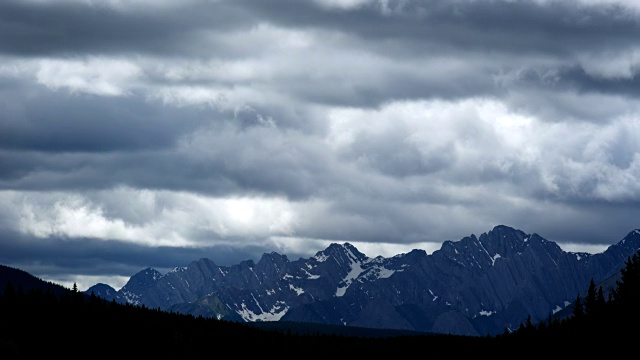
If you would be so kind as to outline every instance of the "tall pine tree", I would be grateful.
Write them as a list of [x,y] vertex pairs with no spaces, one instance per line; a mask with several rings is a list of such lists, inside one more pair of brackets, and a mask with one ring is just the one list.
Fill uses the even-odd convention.
[[633,310],[638,311],[638,304],[640,300],[640,250],[637,253],[627,259],[625,266],[621,271],[621,278],[615,282],[617,286],[613,291],[613,300],[619,305],[627,310]]
[[581,299],[579,295],[576,298],[573,309],[573,317],[577,319],[582,318],[584,315],[584,307]]
[[589,315],[593,315],[596,311],[597,305],[597,295],[596,286],[592,277],[590,282],[584,302],[584,308],[585,314]]

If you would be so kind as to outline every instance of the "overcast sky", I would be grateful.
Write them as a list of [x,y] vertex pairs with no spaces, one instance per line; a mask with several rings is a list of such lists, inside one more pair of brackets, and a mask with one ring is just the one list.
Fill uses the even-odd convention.
[[219,265],[230,265],[274,251],[295,259],[312,256],[330,244],[349,242],[369,257],[397,255],[418,248],[431,253],[445,241],[490,231],[495,225],[506,225],[553,240],[567,251],[601,252],[640,225],[640,4],[634,0],[181,0],[1,0],[0,5],[0,262],[69,287],[76,281],[81,291],[100,281],[119,289],[136,272],[151,266],[162,272],[207,256]]

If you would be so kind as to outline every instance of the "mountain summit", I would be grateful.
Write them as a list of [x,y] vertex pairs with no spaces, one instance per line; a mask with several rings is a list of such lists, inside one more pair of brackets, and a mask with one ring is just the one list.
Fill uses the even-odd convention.
[[536,234],[528,234],[513,228],[501,225],[477,237],[473,234],[458,241],[445,241],[440,249],[430,255],[418,249],[388,258],[381,257],[369,258],[349,243],[333,244],[309,258],[290,261],[286,256],[275,253],[264,254],[256,264],[251,259],[229,267],[219,266],[205,258],[192,262],[186,267],[176,268],[164,275],[152,269],[146,269],[137,274],[119,291],[101,285],[86,290],[111,300],[201,316],[250,322],[279,320],[469,335],[497,334],[518,327],[529,315],[534,322],[545,319],[569,305],[586,290],[592,278],[598,283],[615,276],[623,266],[626,260],[640,249],[640,230],[635,230],[602,253],[594,254],[566,252],[556,244]]

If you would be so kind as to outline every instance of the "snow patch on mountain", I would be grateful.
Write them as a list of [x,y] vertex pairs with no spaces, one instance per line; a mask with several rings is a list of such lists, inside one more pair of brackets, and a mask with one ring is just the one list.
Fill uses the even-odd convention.
[[168,272],[170,273],[174,273],[183,272],[187,270],[187,268],[185,267],[175,267]]
[[289,284],[289,288],[297,293],[298,296],[304,293],[305,291],[301,288],[296,287],[292,284]]
[[395,270],[392,270],[382,267],[378,268],[375,268],[378,270],[377,273],[379,279],[386,278],[388,278],[396,272]]
[[481,310],[479,313],[480,316],[487,316],[487,317],[492,315],[497,313],[495,312],[497,311],[491,311]]
[[404,269],[398,270],[394,270],[388,269],[383,266],[376,266],[372,267],[365,271],[364,275],[361,277],[370,281],[374,281],[380,279],[388,278],[392,276],[396,272],[402,272]]
[[436,301],[438,297],[439,296],[435,295],[431,289],[428,289],[429,293],[433,296],[433,300],[431,301]]
[[136,294],[127,291],[123,291],[122,294],[127,303],[134,305],[140,305],[140,296]]
[[330,257],[324,254],[320,254],[315,256],[314,259],[319,262],[324,262]]
[[264,312],[257,314],[247,308],[246,304],[243,302],[241,305],[242,310],[237,311],[238,315],[242,316],[242,319],[248,322],[265,321],[278,321],[286,314],[289,308],[284,301],[278,301],[268,312]]
[[556,307],[552,310],[552,314],[556,314],[558,312],[562,310],[568,306],[571,305],[571,302],[565,300],[563,305],[565,306],[556,305]]
[[307,279],[312,280],[314,280],[320,278],[320,275],[314,275],[310,273],[305,269],[300,269],[303,271],[304,271],[307,276]]
[[342,282],[346,285],[337,288],[335,296],[339,297],[343,296],[348,288],[352,283],[364,270],[361,265],[362,265],[358,260],[356,256],[352,253],[350,249],[345,248],[347,252],[347,256],[350,261],[350,271],[345,277]]

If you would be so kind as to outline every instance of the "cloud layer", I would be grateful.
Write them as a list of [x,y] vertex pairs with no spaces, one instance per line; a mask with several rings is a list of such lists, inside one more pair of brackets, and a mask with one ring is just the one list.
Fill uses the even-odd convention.
[[391,256],[417,247],[433,252],[443,240],[455,240],[503,224],[539,234],[572,250],[600,251],[640,226],[640,110],[637,102],[640,61],[640,8],[635,2],[618,0],[459,0],[453,1],[371,0],[179,1],[7,0],[0,5],[0,261],[68,285],[76,281],[84,288],[101,281],[119,287],[132,274],[149,266],[166,270],[206,256],[225,266],[275,250],[294,259],[310,256],[333,242],[350,242],[370,256]]

